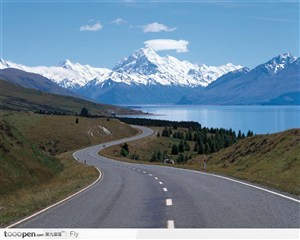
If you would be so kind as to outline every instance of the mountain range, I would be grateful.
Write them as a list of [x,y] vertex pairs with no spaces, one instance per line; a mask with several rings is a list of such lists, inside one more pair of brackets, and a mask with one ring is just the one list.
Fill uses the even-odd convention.
[[289,52],[276,57],[265,63],[259,65],[253,69],[245,68],[240,69],[227,73],[212,83],[207,87],[186,95],[178,102],[181,104],[195,104],[238,105],[260,104],[281,105],[296,105],[300,104],[300,58],[293,57]]
[[194,64],[187,61],[181,61],[171,56],[161,57],[156,52],[149,48],[141,48],[117,63],[111,70],[106,68],[97,68],[72,62],[68,60],[63,61],[56,66],[47,67],[43,66],[31,67],[2,60],[0,62],[0,69],[9,68],[13,68],[42,75],[62,87],[68,89],[85,97],[102,103],[119,104],[125,104],[168,103],[173,103],[179,101],[182,96],[197,88],[205,87],[218,78],[227,73],[241,68],[242,66],[236,66],[230,63],[219,67]]
[[[52,94],[58,86],[60,93],[66,95],[75,94],[84,98],[91,99],[97,102],[113,104],[164,104],[168,103],[191,104],[300,104],[298,100],[299,86],[299,59],[288,53],[280,55],[252,69],[229,63],[221,66],[207,66],[203,64],[193,64],[187,61],[181,61],[171,56],[162,57],[150,48],[141,48],[117,63],[112,69],[102,68],[97,68],[65,60],[61,62],[56,66],[47,67],[43,66],[31,67],[2,60],[0,62],[1,76],[4,80],[14,79],[11,75],[7,76],[8,72],[17,72],[19,81],[14,83],[20,84],[24,87],[31,87],[32,83],[25,83],[19,79],[28,79],[29,73],[36,78],[38,74],[44,83],[52,82],[56,87],[45,88]],[[33,88],[44,91],[34,84]],[[22,70],[18,72],[11,68]],[[4,69],[7,73],[3,74]]]

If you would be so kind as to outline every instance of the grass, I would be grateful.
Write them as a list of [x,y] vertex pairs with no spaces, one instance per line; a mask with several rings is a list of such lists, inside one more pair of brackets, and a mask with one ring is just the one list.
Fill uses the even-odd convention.
[[78,149],[91,145],[135,135],[138,131],[123,123],[118,120],[103,118],[96,119],[86,118],[79,118],[79,124],[75,123],[76,117],[72,116],[58,116],[42,115],[30,113],[14,112],[2,112],[0,120],[0,227],[6,226],[11,223],[34,212],[58,201],[68,196],[93,182],[99,175],[98,171],[94,168],[79,163],[73,159],[72,152]]
[[99,175],[98,171],[93,167],[80,164],[73,159],[71,152],[62,154],[58,157],[64,166],[63,170],[49,181],[43,183],[31,185],[21,188],[9,194],[0,194],[0,206],[2,207],[0,211],[0,226],[4,227],[13,222],[59,201],[76,192],[80,189],[90,184],[97,179]]
[[78,98],[53,94],[51,94],[33,89],[25,88],[18,85],[13,84],[3,80],[0,80],[0,86],[1,90],[0,95],[0,109],[3,109],[19,111],[37,111],[41,110],[53,112],[55,111],[62,112],[70,114],[79,113],[83,107],[87,108],[91,114],[96,115],[110,115],[114,113],[121,115],[139,114],[142,111],[137,111],[130,109],[104,104],[101,104],[92,102]]
[[[14,127],[20,130],[26,137],[29,140],[36,145],[39,149],[54,155],[92,145],[123,138],[137,134],[138,131],[123,123],[116,119],[102,118],[88,118],[72,116],[56,116],[27,113],[16,113],[9,112],[1,114],[5,120]],[[80,123],[76,124],[76,119],[77,117]]]
[[[162,132],[163,128],[157,127],[152,127],[155,133],[148,137],[138,140],[139,141],[128,142],[129,148],[129,159],[133,153],[134,154],[139,156],[139,162],[149,162],[152,156],[154,151],[160,151],[162,154],[165,150],[167,152],[170,158],[176,159],[178,157],[175,155],[171,155],[171,149],[173,144],[179,144],[181,140],[173,138],[159,137],[156,136],[156,132],[158,131]],[[112,146],[101,151],[101,155],[110,156],[116,159],[123,160],[128,160],[128,158],[125,158],[120,155],[121,144],[116,146]],[[193,142],[187,141],[191,149],[190,151],[187,151],[183,154],[190,155],[196,155],[192,150],[194,146]]]
[[[214,173],[220,174],[244,180],[290,193],[296,195],[300,195],[300,129],[293,129],[279,133],[267,135],[259,135],[244,139],[239,141],[233,145],[218,152],[210,155],[198,155],[191,151],[187,152],[188,155],[192,155],[192,159],[184,164],[176,164],[171,166],[177,167]],[[177,143],[180,141],[172,138],[158,137],[154,134],[144,139],[128,143],[129,147],[130,153],[135,153],[139,155],[139,160],[134,160],[120,156],[120,146],[114,146],[101,151],[101,155],[114,158],[123,161],[161,165],[164,163],[151,163],[150,161],[153,151],[157,150],[170,152],[170,147],[173,143]],[[202,167],[205,159],[207,162],[207,168]],[[192,141],[190,142],[191,150],[193,147]]]

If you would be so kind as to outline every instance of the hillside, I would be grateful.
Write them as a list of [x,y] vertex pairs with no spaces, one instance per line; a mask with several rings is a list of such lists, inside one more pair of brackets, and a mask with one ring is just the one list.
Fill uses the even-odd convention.
[[1,208],[0,227],[6,226],[10,223],[52,204],[68,196],[82,188],[92,183],[99,175],[98,171],[93,167],[78,163],[72,156],[72,151],[91,145],[135,135],[138,131],[123,123],[118,120],[106,118],[88,118],[72,116],[64,116],[48,115],[20,112],[4,111],[0,111],[0,206]]
[[48,156],[40,151],[38,148],[33,145],[14,127],[2,120],[0,120],[0,166],[1,164],[0,173],[0,194],[30,185],[37,184],[37,183],[46,182],[54,176],[63,170],[63,166],[58,159]]
[[73,97],[51,94],[33,89],[25,88],[18,85],[13,84],[6,81],[0,80],[0,109],[14,110],[19,111],[38,111],[40,110],[52,112],[62,112],[68,114],[75,114],[80,112],[83,107],[87,108],[91,114],[96,115],[106,115],[119,114],[121,115],[134,114],[141,113],[137,111],[110,105],[93,103],[85,100]]
[[[184,152],[184,156],[190,160],[179,162],[179,156],[170,154],[171,150],[173,144],[179,144],[179,140],[171,136],[167,137],[158,136],[155,134],[147,138],[134,142],[128,143],[129,149],[129,154],[126,158],[120,154],[121,146],[115,146],[102,150],[100,155],[116,158],[119,160],[137,163],[156,164],[163,164],[163,160],[164,156],[175,160],[175,165],[168,165],[177,167],[203,171],[224,175],[240,179],[259,184],[297,195],[300,195],[300,129],[293,129],[288,131],[267,135],[260,135],[252,136],[239,140],[231,146],[220,150],[215,153],[209,154],[200,154],[195,151],[195,143],[191,141],[186,141],[190,146],[189,150]],[[153,161],[153,153],[160,153],[160,159]],[[203,160],[207,160],[207,168],[204,169]],[[154,128],[156,131],[161,132],[163,128]],[[179,131],[188,132],[183,129]]]
[[260,135],[241,140],[234,145],[217,153],[211,155],[208,160],[207,167],[208,171],[211,171],[257,183],[284,191],[299,195],[300,195],[300,129],[291,129],[291,130],[269,135]]

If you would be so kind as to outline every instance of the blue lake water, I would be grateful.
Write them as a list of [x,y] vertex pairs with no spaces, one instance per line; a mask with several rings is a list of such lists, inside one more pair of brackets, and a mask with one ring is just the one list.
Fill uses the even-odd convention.
[[[152,116],[147,116],[147,118],[180,121],[196,121],[202,124],[202,126],[209,127],[225,128],[227,129],[231,128],[236,131],[240,130],[245,133],[249,130],[251,130],[255,133],[259,134],[268,133],[274,133],[293,128],[300,128],[300,106],[223,106],[183,105],[171,105],[169,106],[163,105],[139,106],[145,112],[156,114]],[[141,118],[146,116],[137,116]]]

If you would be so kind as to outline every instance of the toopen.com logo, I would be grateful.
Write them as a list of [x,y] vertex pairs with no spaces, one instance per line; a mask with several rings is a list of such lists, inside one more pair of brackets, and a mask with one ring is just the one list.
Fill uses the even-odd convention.
[[14,232],[16,231],[12,232],[11,231],[7,232],[9,231],[4,231],[4,236],[8,238],[20,238],[35,237],[37,236],[35,232]]

